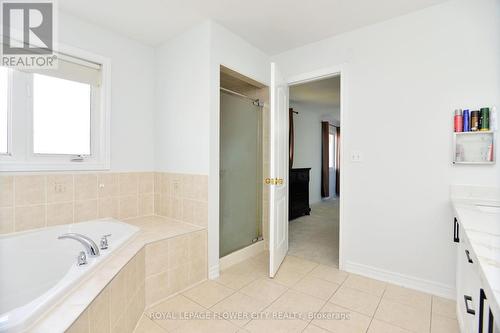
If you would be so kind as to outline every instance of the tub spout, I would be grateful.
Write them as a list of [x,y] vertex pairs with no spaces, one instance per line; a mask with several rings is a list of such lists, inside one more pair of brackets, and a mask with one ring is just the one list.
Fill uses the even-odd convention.
[[81,243],[84,247],[87,253],[90,257],[95,257],[99,256],[100,252],[98,247],[94,241],[88,237],[84,235],[76,233],[68,233],[62,235],[57,238],[60,239],[72,239],[77,241]]

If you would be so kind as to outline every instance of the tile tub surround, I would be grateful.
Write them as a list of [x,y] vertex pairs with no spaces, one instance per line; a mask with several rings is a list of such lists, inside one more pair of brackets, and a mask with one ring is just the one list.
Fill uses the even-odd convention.
[[154,209],[155,215],[163,216],[205,227],[208,225],[208,175],[202,175],[180,174],[163,172],[155,172],[154,177]]
[[[159,293],[166,297],[205,280],[206,276],[206,229],[159,216],[150,216],[131,219],[125,222],[139,227],[141,229],[131,241],[117,251],[90,276],[49,311],[42,316],[29,331],[34,332],[62,332],[68,330],[72,332],[132,332],[141,314],[145,309],[146,295]],[[164,273],[165,278],[158,284],[148,284],[148,277]],[[177,273],[181,266],[187,273],[170,275],[172,279],[168,279],[170,273]],[[161,249],[166,249],[167,255]],[[169,262],[173,265],[171,270]],[[169,293],[164,293],[166,288]]]
[[154,211],[154,172],[114,173],[105,172],[99,173],[52,173],[0,175],[0,234],[21,231],[55,225],[66,224],[107,217],[113,217],[121,220],[135,217],[152,215]]

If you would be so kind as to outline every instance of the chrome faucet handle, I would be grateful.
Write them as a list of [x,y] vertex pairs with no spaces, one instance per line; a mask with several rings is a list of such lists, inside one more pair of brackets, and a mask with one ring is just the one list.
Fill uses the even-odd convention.
[[112,236],[112,234],[106,234],[101,237],[100,244],[100,249],[103,250],[107,249],[109,245],[108,242],[108,237]]
[[77,265],[80,266],[85,265],[87,264],[87,260],[86,253],[83,251],[81,251],[77,257]]

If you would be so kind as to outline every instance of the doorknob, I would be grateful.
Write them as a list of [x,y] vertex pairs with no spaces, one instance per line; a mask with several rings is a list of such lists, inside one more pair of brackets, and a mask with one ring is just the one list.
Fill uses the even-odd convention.
[[284,181],[283,178],[266,178],[265,180],[265,184],[270,185],[283,185]]

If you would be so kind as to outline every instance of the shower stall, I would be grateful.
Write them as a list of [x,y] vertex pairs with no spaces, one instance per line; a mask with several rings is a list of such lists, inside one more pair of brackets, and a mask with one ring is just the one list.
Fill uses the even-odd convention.
[[259,101],[237,92],[227,89],[221,88],[220,95],[220,229],[219,253],[221,257],[246,247],[262,239],[262,191],[263,181],[262,172],[263,168],[262,159],[262,108]]

